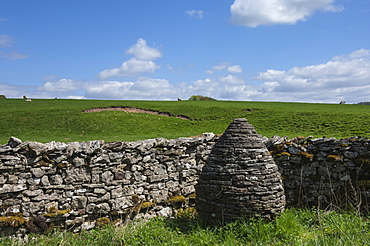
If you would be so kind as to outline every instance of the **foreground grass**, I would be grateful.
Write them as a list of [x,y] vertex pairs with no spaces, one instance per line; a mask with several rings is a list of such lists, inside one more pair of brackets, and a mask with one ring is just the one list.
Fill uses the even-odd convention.
[[[368,219],[351,213],[326,212],[311,210],[299,210],[293,209],[285,212],[273,221],[267,221],[256,219],[243,220],[222,226],[205,227],[198,220],[188,217],[173,219],[153,219],[146,223],[142,222],[132,222],[120,228],[106,227],[99,230],[85,231],[78,234],[66,233],[55,233],[47,235],[39,236],[29,241],[28,245],[151,245],[264,245],[370,245],[370,223]],[[0,245],[17,245],[15,241],[3,240]]]
[[[261,135],[269,137],[276,135],[292,137],[298,136],[331,137],[341,138],[355,136],[370,137],[370,129],[368,125],[370,121],[370,107],[366,105],[314,104],[300,103],[256,102],[206,101],[138,101],[88,100],[34,99],[31,103],[20,99],[1,99],[0,104],[0,144],[5,144],[12,135],[25,141],[29,140],[42,142],[59,141],[65,142],[94,140],[101,139],[107,141],[131,141],[158,137],[173,138],[199,135],[205,132],[222,133],[233,119],[242,117],[247,118]],[[193,119],[191,121],[168,117],[145,114],[138,114],[114,111],[94,113],[80,113],[84,109],[109,106],[129,106],[168,112],[174,115],[185,115]]]

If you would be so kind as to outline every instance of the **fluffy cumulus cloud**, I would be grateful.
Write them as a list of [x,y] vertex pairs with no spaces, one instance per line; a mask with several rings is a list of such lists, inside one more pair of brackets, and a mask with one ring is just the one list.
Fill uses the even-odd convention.
[[192,17],[198,18],[199,19],[203,19],[204,17],[204,12],[201,10],[188,10],[190,11],[185,11],[186,14]]
[[342,11],[343,7],[335,4],[335,0],[257,0],[259,1],[251,0],[235,0],[230,8],[231,12],[231,22],[237,25],[241,25],[249,27],[256,27],[260,25],[289,24],[294,24],[298,21],[303,21],[305,20],[316,11],[320,10],[325,11]]
[[157,100],[172,99],[177,96],[173,85],[168,82],[170,81],[163,79],[141,78],[134,82],[105,81],[100,81],[96,83],[89,83],[86,89],[85,97],[90,98],[115,99],[144,99]]
[[353,52],[347,55],[338,56],[325,63],[303,67],[294,67],[286,71],[276,70],[271,69],[260,73],[255,79],[264,82],[260,88],[261,92],[273,95],[278,100],[286,99],[297,101],[326,102],[333,102],[343,100],[354,102],[363,100],[368,101],[368,96],[370,92],[370,87],[369,83],[370,79],[370,50],[361,49]]
[[49,81],[45,83],[41,86],[36,89],[37,91],[52,92],[65,92],[78,90],[81,86],[81,83],[73,80],[71,79],[59,79],[61,80],[53,81]]
[[106,79],[110,78],[119,77],[134,76],[147,73],[154,73],[156,69],[161,68],[155,62],[146,60],[141,60],[134,58],[124,62],[120,68],[107,69],[99,73],[99,79]]
[[136,58],[135,59],[148,61],[153,60],[162,56],[161,52],[157,49],[153,48],[147,46],[146,42],[144,39],[140,38],[135,45],[131,46],[126,52],[126,53],[134,56]]
[[231,73],[242,73],[242,69],[240,65],[233,65],[235,66],[231,66],[227,68],[227,71]]
[[[362,101],[369,101],[370,89],[370,50],[360,49],[349,54],[335,57],[325,63],[301,67],[294,67],[287,70],[277,70],[271,69],[261,72],[251,81],[247,81],[240,77],[229,75],[224,77],[204,79],[195,81],[186,86],[188,93],[204,94],[216,98],[226,100],[278,101],[310,102],[329,103],[337,103],[344,100],[350,103],[354,103]],[[221,64],[216,67],[225,70],[228,66]]]
[[154,73],[156,69],[160,68],[160,66],[156,64],[153,60],[162,56],[161,51],[155,48],[148,47],[145,40],[140,38],[137,43],[130,47],[126,52],[126,54],[133,55],[134,57],[122,63],[121,67],[117,68],[107,69],[103,71],[98,74],[98,78],[101,80],[105,80],[111,78],[123,77],[130,76],[134,76],[149,73]]
[[[220,75],[210,75],[206,78],[183,82],[175,84],[166,79],[141,77],[131,81],[111,81],[107,80],[82,82],[70,79],[51,80],[36,88],[14,86],[4,83],[0,83],[0,91],[8,97],[21,97],[25,95],[32,98],[51,98],[55,97],[66,98],[122,99],[174,100],[180,97],[186,99],[193,95],[198,94],[215,98],[221,100],[272,101],[314,102],[327,103],[337,103],[344,99],[348,103],[356,103],[362,101],[369,101],[370,89],[370,50],[361,49],[348,54],[334,57],[325,63],[301,67],[295,67],[285,70],[279,70],[271,69],[261,72],[255,77],[247,80],[242,76],[234,74]],[[215,71],[226,70],[232,66],[225,64],[220,64],[212,68]]]

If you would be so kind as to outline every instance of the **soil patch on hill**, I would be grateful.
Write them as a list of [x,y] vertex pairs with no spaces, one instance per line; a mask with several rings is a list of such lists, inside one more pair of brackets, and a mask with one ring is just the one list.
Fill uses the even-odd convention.
[[112,106],[110,107],[100,107],[83,110],[82,113],[90,113],[106,111],[122,111],[132,113],[143,113],[157,115],[169,117],[174,117],[185,120],[192,120],[191,118],[184,115],[174,115],[168,112],[162,112],[155,110],[138,108],[134,107],[126,106]]

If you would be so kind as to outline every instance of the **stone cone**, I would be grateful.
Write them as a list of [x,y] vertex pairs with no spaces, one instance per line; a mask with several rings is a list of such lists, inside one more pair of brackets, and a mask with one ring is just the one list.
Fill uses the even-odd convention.
[[281,178],[278,168],[266,147],[262,141],[261,136],[257,134],[253,126],[245,119],[235,119],[230,125],[214,146],[207,160],[206,164],[203,168],[196,187],[196,208],[200,217],[208,223],[230,222],[242,217],[252,217],[256,216],[260,217],[271,218],[283,212],[285,204],[285,197]]

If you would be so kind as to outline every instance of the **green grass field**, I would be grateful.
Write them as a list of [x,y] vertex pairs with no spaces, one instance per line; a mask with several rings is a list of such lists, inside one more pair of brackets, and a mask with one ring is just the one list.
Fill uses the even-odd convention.
[[[221,134],[232,120],[240,117],[247,118],[261,135],[269,137],[276,135],[292,137],[298,136],[331,137],[341,138],[355,136],[370,137],[370,107],[366,105],[314,104],[302,103],[258,102],[223,101],[128,101],[106,100],[87,100],[35,99],[30,102],[20,99],[0,99],[0,144],[5,144],[12,135],[24,141],[37,141],[41,142],[58,141],[64,142],[96,140],[101,139],[107,141],[129,141],[161,137],[170,138],[193,136],[208,132]],[[84,109],[111,106],[128,106],[168,112],[174,115],[185,115],[193,119],[190,121],[169,117],[138,113],[131,113],[116,111],[111,111],[92,113],[80,113]]]

